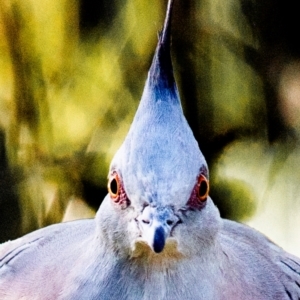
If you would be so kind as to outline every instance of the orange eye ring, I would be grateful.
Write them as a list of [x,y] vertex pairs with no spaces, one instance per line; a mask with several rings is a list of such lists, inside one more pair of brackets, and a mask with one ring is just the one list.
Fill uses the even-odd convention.
[[120,181],[119,177],[115,172],[110,178],[107,185],[108,191],[111,197],[114,201],[117,201],[120,193]]
[[202,202],[206,201],[207,198],[209,193],[209,181],[202,173],[198,178],[198,185],[197,196],[199,201]]

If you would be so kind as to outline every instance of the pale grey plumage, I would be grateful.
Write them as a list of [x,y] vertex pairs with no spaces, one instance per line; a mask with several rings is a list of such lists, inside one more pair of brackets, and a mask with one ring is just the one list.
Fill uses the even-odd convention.
[[[105,198],[95,218],[50,226],[27,235],[22,238],[3,244],[0,248],[0,299],[169,299],[300,299],[300,260],[287,253],[254,230],[241,224],[221,219],[217,209],[206,193],[207,164],[183,115],[173,74],[169,50],[171,0],[166,20],[148,77],[141,102],[127,137],[112,161],[109,173],[112,191]],[[204,180],[204,197],[197,183],[200,177]]]

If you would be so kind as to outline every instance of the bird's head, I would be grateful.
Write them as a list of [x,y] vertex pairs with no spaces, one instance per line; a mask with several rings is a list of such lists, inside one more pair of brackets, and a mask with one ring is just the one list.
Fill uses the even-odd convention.
[[173,1],[169,1],[168,9],[164,27],[159,37],[158,44],[145,86],[140,104],[126,139],[112,161],[109,172],[108,185],[109,193],[100,208],[98,215],[102,223],[103,232],[114,232],[110,235],[106,234],[106,238],[111,241],[114,248],[132,251],[143,246],[157,254],[169,248],[175,248],[174,252],[185,254],[201,251],[196,245],[205,247],[212,243],[219,226],[219,214],[209,197],[209,188],[208,167],[190,128],[183,114],[179,96],[173,73],[170,52],[170,19]]

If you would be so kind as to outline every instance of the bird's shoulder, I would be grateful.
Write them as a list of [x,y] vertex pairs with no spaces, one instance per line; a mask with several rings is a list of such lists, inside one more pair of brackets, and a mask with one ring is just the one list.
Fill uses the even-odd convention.
[[287,299],[300,299],[300,259],[284,250],[258,231],[246,225],[235,222],[234,221],[224,220],[223,227],[221,234],[221,240],[223,245],[224,251],[230,255],[230,253],[235,252],[235,257],[239,256],[239,260],[245,261],[249,263],[249,268],[254,269],[263,276],[272,278],[272,282],[277,284],[276,288],[282,291],[285,295]]
[[[42,288],[43,284],[47,283],[48,285],[55,284],[54,273],[62,274],[59,280],[63,281],[63,277],[67,270],[79,260],[80,255],[86,251],[86,245],[89,238],[93,238],[93,234],[95,227],[94,220],[86,220],[74,221],[52,225],[35,231],[15,240],[6,242],[0,246],[0,299],[18,299],[18,292],[23,290],[23,292],[27,291],[28,287]],[[21,287],[16,290],[15,285]],[[34,276],[38,272],[39,276]]]
[[23,236],[15,240],[8,241],[0,245],[0,267],[8,261],[6,260],[12,259],[12,256],[17,256],[22,254],[26,249],[30,251],[34,251],[46,249],[47,247],[51,247],[51,244],[56,243],[62,247],[65,243],[69,243],[77,237],[81,239],[88,235],[93,229],[93,219],[89,219],[85,220],[71,221],[70,222],[54,224],[34,231]]

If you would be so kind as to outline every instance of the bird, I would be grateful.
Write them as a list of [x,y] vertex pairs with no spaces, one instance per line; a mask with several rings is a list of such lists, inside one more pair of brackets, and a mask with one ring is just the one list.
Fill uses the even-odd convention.
[[288,253],[257,231],[245,225],[221,218],[219,211],[210,196],[208,165],[184,116],[174,75],[170,53],[171,35],[171,15],[174,1],[169,0],[164,24],[159,36],[157,45],[140,102],[127,136],[111,161],[108,174],[108,192],[98,210],[94,219],[78,220],[49,226],[30,233],[18,239],[6,242],[0,246],[0,299],[58,299],[69,300],[84,299],[165,300],[182,299],[231,300],[300,299],[300,259]]

